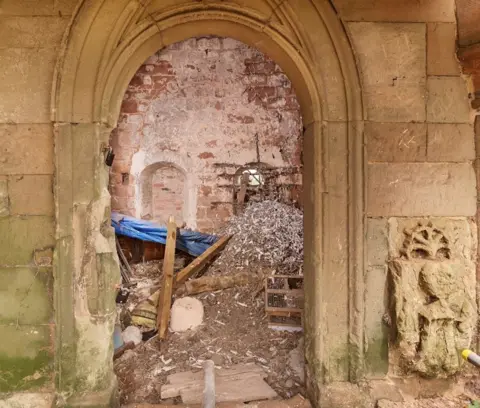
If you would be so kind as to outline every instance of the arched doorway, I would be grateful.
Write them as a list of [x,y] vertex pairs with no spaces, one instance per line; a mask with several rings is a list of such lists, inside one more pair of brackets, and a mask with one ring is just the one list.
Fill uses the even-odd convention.
[[154,1],[145,6],[130,0],[93,0],[82,2],[67,34],[55,77],[52,117],[56,128],[56,179],[57,241],[55,265],[57,391],[65,396],[72,407],[88,401],[106,407],[115,387],[112,365],[110,337],[115,316],[114,287],[119,275],[114,248],[113,234],[109,226],[110,197],[107,190],[108,174],[104,162],[104,155],[110,133],[115,126],[124,92],[130,79],[144,60],[160,48],[193,36],[213,35],[234,37],[263,51],[282,67],[296,88],[304,122],[305,250],[306,309],[305,322],[307,371],[312,401],[319,401],[318,391],[325,382],[355,380],[362,377],[363,351],[363,224],[364,211],[362,106],[354,59],[345,33],[329,4],[311,1],[294,4],[251,0],[241,6],[220,2],[183,4]]

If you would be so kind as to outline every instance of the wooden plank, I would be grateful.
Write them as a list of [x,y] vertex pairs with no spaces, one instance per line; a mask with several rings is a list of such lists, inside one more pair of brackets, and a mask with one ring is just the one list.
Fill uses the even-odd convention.
[[157,321],[158,335],[160,339],[164,339],[166,336],[168,327],[173,287],[175,254],[177,227],[173,217],[170,216],[167,227],[167,233],[166,246],[163,267],[163,279],[158,306]]
[[294,312],[276,311],[268,311],[265,313],[269,316],[289,317],[297,317],[301,316],[301,312]]
[[[279,396],[260,376],[252,376],[246,373],[242,377],[238,377],[233,381],[225,381],[225,379],[219,378],[216,384],[216,402],[246,402],[273,399]],[[203,398],[203,383],[198,387],[193,387],[182,390],[180,394],[183,403],[190,404],[201,402]]]
[[245,199],[248,185],[250,176],[248,173],[243,173],[241,179],[241,184],[239,192],[237,196],[237,213],[239,213],[243,212],[244,208]]
[[304,276],[292,275],[284,275],[276,274],[268,277],[267,279],[274,279],[278,278],[283,279],[296,279],[303,280],[304,278]]
[[191,277],[202,270],[213,257],[217,255],[219,251],[223,249],[231,238],[231,236],[223,236],[213,245],[209,248],[201,255],[194,260],[186,267],[176,274],[175,285],[178,286],[184,283]]
[[[216,369],[215,377],[233,377],[245,374],[256,375],[262,376],[264,379],[268,376],[262,368],[253,363],[245,364],[238,364],[231,367],[227,369]],[[190,371],[186,372],[175,373],[167,376],[167,382],[168,384],[164,386],[165,388],[169,384],[182,384],[190,382],[202,381],[203,377],[203,371]]]
[[304,293],[303,289],[266,289],[267,293],[274,294],[290,294],[295,297],[301,297],[305,294]]
[[[216,402],[223,402],[231,401],[236,402],[244,402],[268,399],[273,398],[277,396],[274,390],[270,388],[264,379],[268,376],[262,368],[254,364],[246,364],[242,365],[234,366],[230,369],[215,369],[216,391]],[[173,374],[167,377],[168,384],[161,386],[161,399],[175,398],[181,396],[183,403],[201,403],[203,398],[204,380],[204,375],[202,371],[194,372],[189,372]]]
[[[311,408],[310,402],[300,395],[297,396],[289,400],[281,401],[283,400],[275,400],[256,402],[249,404],[231,402],[233,403],[223,403],[217,404],[217,408]],[[156,404],[152,405],[150,404],[134,403],[125,407],[126,408],[201,408],[200,404],[176,405]]]
[[291,308],[285,307],[287,308],[275,307],[266,307],[265,310],[267,313],[276,312],[296,313],[302,313],[303,311],[303,309],[297,308]]

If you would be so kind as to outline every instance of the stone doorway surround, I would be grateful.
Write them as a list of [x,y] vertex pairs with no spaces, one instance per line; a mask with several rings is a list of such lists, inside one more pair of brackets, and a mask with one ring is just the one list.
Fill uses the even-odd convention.
[[110,220],[110,196],[108,192],[108,169],[104,163],[104,152],[111,132],[115,127],[124,93],[131,78],[142,63],[159,49],[187,38],[204,35],[229,36],[259,49],[278,63],[291,80],[301,106],[304,124],[305,254],[306,303],[305,334],[307,377],[312,403],[320,401],[320,390],[325,383],[360,380],[363,376],[364,250],[364,166],[362,97],[355,61],[346,33],[329,2],[318,1],[284,2],[276,0],[246,0],[235,3],[216,1],[192,2],[173,0],[85,0],[80,2],[64,38],[55,73],[51,109],[55,130],[55,156],[56,250],[54,262],[55,282],[57,392],[68,406],[110,407],[116,387],[112,364],[111,336],[115,319],[115,286],[119,281],[118,263]]

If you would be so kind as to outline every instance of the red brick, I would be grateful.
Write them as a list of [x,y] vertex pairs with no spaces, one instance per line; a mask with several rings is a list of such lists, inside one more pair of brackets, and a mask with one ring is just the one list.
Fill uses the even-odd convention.
[[199,158],[204,159],[213,158],[215,157],[213,153],[209,152],[203,152],[198,155]]
[[267,86],[253,86],[247,89],[247,93],[248,101],[249,103],[254,102],[258,104],[266,103],[268,99],[276,95],[276,88]]
[[271,74],[275,72],[275,63],[271,61],[266,61],[264,62],[259,62],[249,63],[245,62],[246,68],[245,73],[248,74]]
[[205,196],[209,196],[212,192],[212,187],[206,186],[201,186],[200,190],[203,195]]
[[251,116],[246,115],[242,116],[232,115],[234,114],[228,114],[228,119],[230,123],[236,123],[249,124],[254,123],[254,118]]
[[138,109],[138,105],[136,100],[132,99],[128,99],[130,100],[125,100],[122,102],[121,111],[124,113],[137,113]]

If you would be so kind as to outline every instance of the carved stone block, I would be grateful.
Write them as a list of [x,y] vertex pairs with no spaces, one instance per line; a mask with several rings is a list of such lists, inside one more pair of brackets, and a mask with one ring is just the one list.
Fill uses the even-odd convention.
[[[401,367],[408,372],[416,372],[428,377],[448,376],[458,372],[461,366],[461,351],[470,346],[476,321],[475,286],[475,270],[473,260],[473,241],[467,220],[452,220],[453,224],[443,221],[443,228],[430,221],[417,221],[417,225],[403,230],[403,242],[396,252],[397,256],[388,264],[394,287],[394,321],[397,332],[397,351],[399,355]],[[457,236],[459,225],[466,235]],[[461,237],[464,243],[458,242]]]

